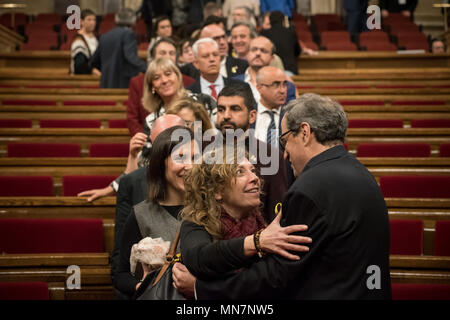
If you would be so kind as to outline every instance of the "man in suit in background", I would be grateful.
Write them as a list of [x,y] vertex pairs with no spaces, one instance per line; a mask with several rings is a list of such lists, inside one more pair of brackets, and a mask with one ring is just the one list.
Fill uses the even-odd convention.
[[261,68],[258,72],[256,77],[257,85],[257,89],[260,94],[260,99],[258,104],[256,121],[255,124],[255,137],[260,140],[278,148],[278,140],[281,130],[281,120],[284,113],[282,109],[286,102],[288,83],[286,76],[281,70],[270,66]]
[[[221,58],[220,67],[220,72],[223,77],[230,78],[243,73],[247,69],[248,65],[247,61],[240,59],[235,58],[229,55],[228,54],[229,50],[229,46],[226,37],[225,31],[219,24],[215,23],[210,23],[212,24],[205,25],[201,31],[198,39],[207,38],[211,38],[215,40],[219,46],[219,50]],[[191,63],[180,68],[182,73],[191,77],[195,79],[199,78],[200,74],[199,70]]]
[[379,3],[379,7],[381,8],[382,18],[386,18],[390,15],[388,14],[393,12],[397,13],[401,12],[404,16],[413,19],[414,12],[417,6],[418,2],[418,0],[380,0]]
[[217,99],[218,95],[225,85],[228,85],[237,81],[223,77],[220,73],[220,56],[219,47],[216,41],[211,38],[203,38],[195,42],[193,46],[194,60],[194,66],[200,71],[200,76],[193,85],[187,88],[194,93],[200,93],[207,94]]
[[101,88],[128,88],[130,79],[135,76],[140,72],[145,73],[146,69],[146,63],[138,57],[137,50],[138,45],[135,33],[131,30],[131,26],[136,22],[136,14],[130,9],[124,8],[116,16],[116,21],[117,27],[100,37],[99,44],[95,53],[92,59],[92,66],[101,71]]
[[[252,90],[255,99],[258,104],[260,99],[260,94],[257,89],[256,76],[260,69],[270,65],[274,58],[274,46],[272,42],[267,37],[259,36],[251,40],[248,54],[247,55],[247,59],[250,66],[246,69],[244,73],[234,77],[233,79],[243,81],[249,84]],[[285,103],[289,102],[291,100],[296,98],[295,86],[292,82],[288,82],[287,97]]]
[[[230,265],[231,271],[239,268],[239,272],[224,272],[224,278],[210,281],[198,279],[195,282],[196,298],[201,299],[341,299],[391,299],[391,288],[389,258],[390,236],[387,208],[378,184],[372,175],[343,145],[347,128],[347,117],[342,106],[328,98],[313,94],[306,94],[287,104],[282,123],[283,133],[279,142],[285,149],[284,156],[290,161],[297,179],[289,189],[283,201],[281,226],[287,226],[301,223],[308,225],[308,230],[299,234],[313,239],[308,253],[296,253],[301,259],[294,261],[275,255],[266,255],[249,267],[241,268],[249,260],[244,257],[236,257]],[[175,284],[179,288],[186,278],[180,278]]]
[[350,34],[355,35],[367,30],[366,24],[367,20],[367,13],[366,13],[368,5],[368,0],[344,0],[344,8],[347,13],[347,29]]

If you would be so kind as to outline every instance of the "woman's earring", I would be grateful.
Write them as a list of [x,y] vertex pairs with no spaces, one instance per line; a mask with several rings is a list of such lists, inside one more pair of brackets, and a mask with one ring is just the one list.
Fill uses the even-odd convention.
[[152,89],[152,93],[154,96],[156,92],[154,88]]

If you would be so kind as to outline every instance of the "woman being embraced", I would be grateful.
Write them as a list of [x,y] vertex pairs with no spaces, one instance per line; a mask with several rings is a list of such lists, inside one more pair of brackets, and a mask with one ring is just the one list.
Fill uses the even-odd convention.
[[203,155],[202,164],[195,164],[185,176],[185,206],[182,211],[183,221],[181,229],[180,243],[183,265],[177,264],[173,267],[174,284],[180,292],[192,293],[195,280],[193,276],[203,280],[209,280],[223,276],[230,272],[237,272],[241,268],[253,263],[267,253],[277,254],[292,260],[298,260],[299,256],[288,251],[306,252],[310,248],[299,244],[309,244],[313,240],[309,238],[291,234],[296,232],[305,231],[308,227],[304,225],[294,225],[286,227],[280,227],[281,213],[279,213],[272,223],[266,227],[260,212],[260,204],[261,180],[258,176],[255,168],[244,151],[240,152],[235,148],[219,148]]

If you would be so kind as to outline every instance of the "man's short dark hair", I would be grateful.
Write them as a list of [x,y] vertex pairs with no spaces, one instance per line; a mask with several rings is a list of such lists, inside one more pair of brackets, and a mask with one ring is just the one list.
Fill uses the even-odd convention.
[[224,17],[220,17],[212,15],[209,15],[205,20],[203,26],[203,28],[209,25],[215,24],[218,25],[222,23],[224,26],[225,28],[226,24],[226,20]]
[[244,103],[246,106],[249,112],[252,110],[256,110],[257,104],[254,98],[252,91],[250,87],[247,83],[243,82],[238,82],[227,85],[221,90],[221,91],[218,96],[218,101],[221,96],[228,97],[240,96],[244,99]]
[[85,9],[81,11],[81,19],[83,20],[88,16],[96,16],[95,12],[93,10],[89,9]]
[[159,25],[162,21],[169,20],[171,22],[170,18],[166,15],[162,15],[155,18],[153,24],[153,34],[156,38],[156,33],[158,29]]
[[175,41],[170,38],[164,37],[163,37],[154,43],[150,51],[150,55],[153,60],[155,57],[156,52],[156,48],[162,43],[168,43],[174,46],[176,52],[177,48],[177,46],[175,42]]
[[132,26],[136,21],[136,15],[134,11],[132,9],[128,8],[122,8],[115,16],[115,21],[117,25],[122,26]]

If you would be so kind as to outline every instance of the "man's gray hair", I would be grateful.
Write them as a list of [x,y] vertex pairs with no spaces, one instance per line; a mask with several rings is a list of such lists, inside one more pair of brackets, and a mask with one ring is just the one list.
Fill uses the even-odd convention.
[[192,48],[195,60],[196,59],[198,58],[198,49],[199,45],[207,43],[211,43],[219,50],[218,44],[217,43],[214,39],[207,37],[208,38],[203,38],[198,40],[193,44]]
[[258,35],[258,33],[256,32],[254,27],[250,23],[242,21],[239,21],[235,23],[231,26],[230,32],[235,28],[241,26],[246,26],[250,31],[250,38],[253,39],[257,37]]
[[135,12],[131,9],[127,8],[122,8],[115,16],[115,21],[117,25],[127,26],[131,26],[135,24],[136,20],[136,16]]
[[243,6],[239,6],[234,8],[233,9],[234,12],[237,8],[238,9],[245,11],[246,14],[248,19],[252,18],[254,15],[254,14],[253,10],[248,7],[244,5]]
[[348,124],[347,116],[342,106],[338,103],[330,98],[311,93],[307,93],[294,100],[290,101],[285,107],[285,114],[287,129],[295,131],[294,135],[297,135],[300,125],[304,122],[308,123],[318,142],[323,145],[330,145],[338,143],[344,143]]

